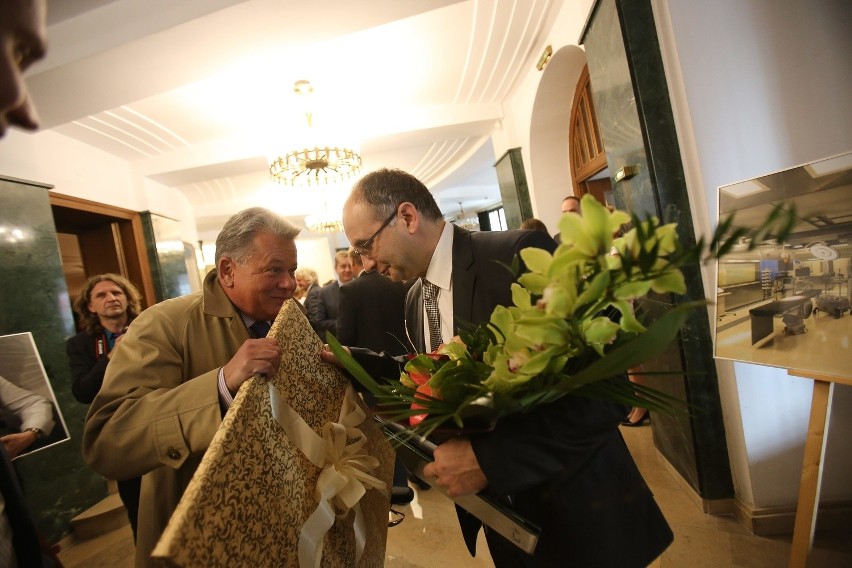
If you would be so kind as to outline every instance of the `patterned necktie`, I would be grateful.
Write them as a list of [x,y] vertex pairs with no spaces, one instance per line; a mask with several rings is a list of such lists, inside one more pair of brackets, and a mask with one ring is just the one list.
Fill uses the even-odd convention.
[[422,280],[423,290],[424,304],[427,316],[430,339],[430,352],[436,351],[442,342],[440,315],[438,307],[438,294],[439,290],[438,286],[425,279]]
[[267,321],[263,320],[258,320],[253,324],[249,327],[251,334],[253,338],[262,338],[266,337],[269,331],[271,326]]

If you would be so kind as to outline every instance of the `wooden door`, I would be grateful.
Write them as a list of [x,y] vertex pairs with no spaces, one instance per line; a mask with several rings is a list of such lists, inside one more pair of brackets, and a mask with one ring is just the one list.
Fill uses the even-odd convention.
[[84,282],[89,277],[107,272],[120,274],[132,282],[140,291],[144,307],[154,304],[156,300],[150,266],[146,251],[140,213],[64,195],[50,193],[50,200],[63,260],[63,269],[71,298],[76,298]]

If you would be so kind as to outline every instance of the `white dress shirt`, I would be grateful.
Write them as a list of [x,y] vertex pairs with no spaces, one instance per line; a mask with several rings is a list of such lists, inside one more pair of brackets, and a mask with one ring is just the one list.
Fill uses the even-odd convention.
[[[425,279],[433,283],[439,288],[438,297],[438,305],[441,322],[442,343],[449,342],[453,335],[453,302],[452,279],[452,258],[454,227],[451,223],[445,222],[443,230],[427,270]],[[431,344],[428,321],[424,305],[423,310],[424,338],[426,347]]]

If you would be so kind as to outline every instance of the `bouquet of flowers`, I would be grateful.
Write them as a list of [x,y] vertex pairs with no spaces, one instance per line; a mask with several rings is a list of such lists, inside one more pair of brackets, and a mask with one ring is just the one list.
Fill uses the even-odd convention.
[[466,430],[488,428],[506,414],[526,411],[566,395],[593,396],[663,412],[675,412],[682,403],[648,387],[612,379],[660,354],[676,335],[691,311],[707,302],[679,303],[647,326],[634,314],[633,301],[651,294],[685,294],[686,286],[681,267],[721,257],[743,242],[752,249],[770,237],[781,241],[792,230],[793,209],[777,208],[761,226],[752,232],[734,226],[732,217],[719,224],[709,244],[702,239],[693,248],[681,248],[674,224],[661,224],[655,217],[639,218],[617,210],[612,212],[588,195],[581,200],[582,215],[565,214],[559,224],[563,243],[552,253],[534,247],[519,252],[527,270],[512,286],[513,306],[495,308],[489,322],[459,335],[434,353],[411,356],[399,378],[374,380],[330,334],[327,342],[343,366],[378,400],[377,412],[394,421],[406,421],[415,433],[426,436],[445,426]]

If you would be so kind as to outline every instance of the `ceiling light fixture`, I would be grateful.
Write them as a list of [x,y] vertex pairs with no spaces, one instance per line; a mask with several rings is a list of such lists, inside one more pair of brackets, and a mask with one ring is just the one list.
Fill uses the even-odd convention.
[[[270,173],[273,180],[284,185],[298,186],[327,185],[347,180],[360,172],[362,160],[360,154],[350,146],[326,144],[330,141],[326,139],[323,144],[309,142],[272,160],[270,167]],[[294,86],[294,92],[305,99],[314,91],[309,81],[299,79]],[[313,113],[308,109],[305,114],[307,125],[308,138],[314,138],[318,135],[313,126]]]
[[317,233],[328,233],[343,232],[343,225],[340,217],[329,213],[321,213],[319,214],[313,214],[305,217],[305,226],[309,231]]
[[741,198],[761,192],[769,190],[767,186],[760,182],[755,180],[749,180],[725,186],[718,188],[723,192],[735,198]]
[[809,252],[816,258],[820,260],[834,260],[839,257],[839,253],[837,250],[823,242],[811,244],[808,247]]
[[474,217],[467,217],[462,206],[462,202],[458,202],[460,207],[460,212],[454,223],[458,227],[471,231],[478,231],[480,228],[478,218]]

